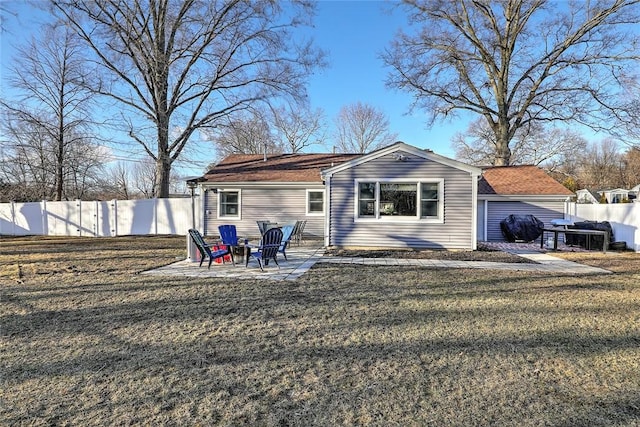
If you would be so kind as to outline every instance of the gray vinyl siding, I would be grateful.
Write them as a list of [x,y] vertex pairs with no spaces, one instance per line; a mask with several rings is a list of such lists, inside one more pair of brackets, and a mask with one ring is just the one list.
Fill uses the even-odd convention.
[[204,211],[204,230],[206,236],[218,236],[218,226],[222,224],[232,224],[236,225],[238,236],[254,239],[259,237],[259,231],[256,221],[261,220],[266,220],[282,224],[293,223],[298,220],[308,220],[303,233],[306,238],[321,239],[324,233],[324,215],[306,215],[307,189],[324,190],[323,185],[309,186],[302,188],[281,187],[265,188],[255,188],[235,185],[224,186],[233,190],[241,190],[240,208],[241,218],[218,218],[217,206],[218,202],[218,195],[212,191],[205,192]]
[[[551,220],[564,217],[564,201],[528,201],[524,202],[504,201],[489,201],[487,211],[487,241],[505,241],[500,228],[500,222],[511,214],[520,215],[532,214],[546,225],[544,226],[550,226]],[[483,202],[479,200],[479,205]]]
[[[341,247],[376,247],[434,249],[469,249],[473,247],[472,236],[473,183],[470,173],[436,162],[410,155],[406,161],[397,161],[390,155],[377,158],[370,161],[336,173],[331,178],[331,209],[329,221],[329,245]],[[432,180],[444,179],[444,223],[434,223],[423,220],[413,220],[409,222],[393,222],[378,220],[364,222],[355,220],[355,180],[375,180],[382,181],[386,179],[401,179],[407,182],[428,182]]]

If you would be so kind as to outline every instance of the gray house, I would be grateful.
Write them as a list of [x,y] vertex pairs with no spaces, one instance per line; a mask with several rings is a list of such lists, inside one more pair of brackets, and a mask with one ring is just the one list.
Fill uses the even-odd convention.
[[479,240],[504,240],[498,223],[510,214],[532,214],[546,223],[564,216],[564,202],[572,193],[536,166],[495,167],[480,169],[401,142],[389,146],[368,154],[322,154],[232,155],[227,157],[198,180],[202,189],[204,226],[205,235],[217,236],[220,224],[235,224],[240,236],[254,238],[260,236],[256,221],[266,220],[281,223],[306,220],[305,237],[323,239],[326,246],[443,249],[476,249]]
[[399,142],[392,145],[324,170],[322,176],[326,186],[327,212],[325,219],[325,245],[341,247],[377,247],[439,249],[476,249],[476,224],[477,184],[481,169]]
[[235,154],[227,157],[198,180],[202,190],[204,227],[204,235],[217,236],[219,224],[235,224],[239,236],[251,238],[259,237],[259,230],[255,222],[264,220],[281,223],[303,220],[307,221],[304,231],[305,235],[314,238],[321,239],[324,235],[325,213],[325,187],[321,178],[322,170],[358,157],[352,154],[301,154],[257,155]]

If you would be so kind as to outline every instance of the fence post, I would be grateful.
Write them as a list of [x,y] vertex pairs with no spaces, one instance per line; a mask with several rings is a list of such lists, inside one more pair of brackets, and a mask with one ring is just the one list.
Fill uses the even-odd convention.
[[111,215],[112,220],[111,229],[111,237],[117,237],[118,233],[117,226],[118,228],[118,211],[117,200],[113,199],[110,206],[112,211],[110,217]]
[[77,230],[78,236],[82,236],[82,207],[80,199],[76,199],[77,217],[77,222],[78,226]]
[[46,236],[47,234],[48,236],[48,217],[47,213],[46,200],[43,200],[40,202],[41,206],[41,211],[42,219],[41,217],[42,225],[42,235]]
[[154,200],[153,207],[153,220],[154,230],[153,234],[156,235],[158,234],[158,198],[154,196],[153,202]]
[[14,236],[16,235],[16,223],[15,206],[15,202],[13,201],[11,201],[10,211],[11,213],[12,233],[11,235]]

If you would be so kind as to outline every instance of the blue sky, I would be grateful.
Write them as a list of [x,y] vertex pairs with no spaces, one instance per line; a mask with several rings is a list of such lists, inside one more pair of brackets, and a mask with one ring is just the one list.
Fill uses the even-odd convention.
[[384,82],[389,71],[379,57],[381,53],[389,44],[399,29],[406,25],[406,18],[398,8],[391,8],[389,2],[375,1],[321,1],[318,6],[318,14],[315,21],[315,39],[318,45],[329,53],[330,66],[311,79],[309,90],[310,100],[314,108],[323,108],[328,118],[333,119],[342,106],[359,102],[365,103],[380,109],[389,117],[391,131],[398,134],[398,139],[421,148],[429,148],[442,155],[453,157],[450,141],[455,133],[466,129],[468,121],[438,124],[427,130],[427,118],[424,111],[415,111],[409,116],[409,108],[412,101],[410,94],[385,88]]
[[[373,106],[383,111],[389,118],[391,131],[398,134],[398,139],[421,148],[429,148],[442,155],[453,157],[450,141],[455,133],[466,129],[467,122],[461,120],[454,123],[440,123],[430,129],[426,129],[427,117],[423,111],[416,111],[409,115],[411,94],[396,92],[385,88],[384,82],[388,72],[379,56],[405,22],[405,17],[400,10],[390,8],[389,2],[377,1],[321,1],[318,5],[318,12],[312,33],[317,45],[328,53],[329,67],[320,71],[311,78],[308,89],[312,109],[322,108],[331,123],[342,106],[359,102]],[[25,43],[32,35],[38,17],[26,2],[19,0],[0,0],[6,9],[17,12],[17,16],[3,14],[5,18],[0,50],[2,91],[6,90],[4,78],[6,66],[12,58],[11,45]],[[199,150],[201,154],[196,153],[197,159],[204,166],[212,160],[209,150]],[[313,147],[313,151],[325,151],[323,147]]]

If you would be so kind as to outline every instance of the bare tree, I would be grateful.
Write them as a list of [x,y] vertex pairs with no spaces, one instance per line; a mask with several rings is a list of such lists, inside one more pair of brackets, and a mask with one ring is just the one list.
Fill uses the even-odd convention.
[[[511,156],[510,164],[530,164],[543,167],[550,172],[555,171],[559,166],[579,153],[583,152],[587,145],[587,141],[577,133],[568,129],[552,128],[546,129],[539,125],[525,133],[521,130],[517,132],[512,141]],[[467,163],[477,165],[495,165],[497,157],[498,145],[494,134],[484,119],[478,119],[471,123],[464,134],[460,133],[455,135],[452,144],[456,154],[456,158]]]
[[29,122],[24,123],[20,122],[7,113],[3,122],[3,129],[7,140],[2,142],[3,161],[0,168],[3,182],[7,184],[7,190],[11,190],[12,195],[7,195],[9,200],[24,201],[46,200],[50,198],[54,192],[54,176],[51,159],[53,158],[47,144],[47,139],[41,128]]
[[624,171],[621,182],[621,187],[628,189],[640,184],[640,149],[636,147],[632,147],[626,151],[623,155],[622,161],[624,166]]
[[313,111],[306,107],[292,106],[272,109],[273,119],[273,127],[277,134],[280,140],[281,146],[286,147],[287,151],[291,153],[297,153],[314,144],[323,144],[325,137],[325,132],[326,126],[324,122],[324,115],[321,109]]
[[637,63],[640,38],[637,29],[640,11],[637,0],[607,0],[556,2],[537,0],[476,1],[472,0],[405,0],[404,4],[410,14],[411,22],[421,27],[415,34],[400,33],[392,45],[383,55],[384,60],[393,70],[387,81],[388,86],[411,92],[415,100],[414,106],[426,110],[433,121],[462,110],[481,115],[494,135],[496,146],[496,165],[511,164],[511,145],[518,132],[535,124],[557,121],[573,121],[598,129],[612,130],[616,124],[610,117],[623,118],[628,102],[619,94],[620,84],[628,79]]
[[133,186],[136,192],[139,193],[142,198],[154,198],[159,196],[156,192],[158,187],[154,184],[157,182],[157,176],[158,170],[154,161],[150,158],[146,158],[143,160],[135,163],[132,172],[133,182]]
[[339,152],[350,153],[367,153],[394,142],[398,134],[390,133],[389,128],[389,119],[382,111],[372,106],[358,102],[342,107],[335,121],[336,128],[335,137],[336,145],[335,149]]
[[[0,165],[0,174],[7,183],[12,183],[15,188],[22,188],[23,194],[18,198],[23,201],[50,200],[64,200],[84,198],[93,193],[103,169],[103,151],[89,139],[67,131],[65,139],[73,142],[64,145],[62,153],[58,154],[59,146],[58,141],[52,140],[50,132],[41,124],[46,121],[20,120],[21,116],[16,117],[14,113],[9,113],[3,127],[8,140],[3,142],[3,161]],[[58,190],[58,181],[63,183],[62,189]],[[64,171],[59,179],[56,171]]]
[[[46,179],[40,175],[43,171],[51,175],[55,188],[53,194],[54,200],[61,200],[65,195],[65,178],[69,177],[65,168],[81,160],[72,156],[81,154],[85,151],[73,149],[77,145],[87,146],[87,131],[90,125],[89,116],[91,101],[91,95],[84,87],[89,74],[83,61],[83,56],[74,33],[64,26],[44,25],[40,39],[33,39],[27,44],[17,48],[16,59],[12,66],[8,81],[21,96],[17,99],[2,101],[2,105],[7,113],[8,131],[12,136],[13,141],[22,141],[17,153],[23,152],[29,147],[35,151],[19,157],[26,161],[37,159],[39,173],[31,175],[37,177],[37,182],[44,183]],[[23,135],[28,131],[32,135]],[[46,159],[41,158],[46,152]],[[84,168],[88,163],[81,163]]]
[[576,159],[581,165],[578,181],[583,187],[596,190],[601,189],[622,187],[623,183],[621,178],[624,167],[623,157],[619,150],[618,144],[613,139],[605,139],[598,144],[596,143],[592,144],[583,152],[578,155]]
[[120,199],[127,200],[133,198],[132,183],[132,172],[125,162],[120,161],[115,165],[108,169],[105,174],[105,179],[100,182],[100,198],[105,199]]
[[315,66],[322,63],[322,55],[307,41],[292,35],[292,29],[307,23],[313,12],[313,3],[301,0],[284,3],[269,1],[240,1],[160,0],[151,2],[142,0],[52,0],[56,10],[65,17],[94,53],[108,78],[96,91],[115,100],[126,110],[129,134],[155,162],[157,195],[164,198],[168,196],[171,165],[180,155],[193,133],[200,129],[217,126],[225,117],[254,103],[282,95],[296,96],[304,92],[304,80]]
[[253,109],[228,118],[218,125],[218,129],[210,137],[216,148],[217,159],[220,160],[230,154],[258,154],[266,152],[273,154],[284,152],[283,147],[272,135],[270,127],[263,111]]

